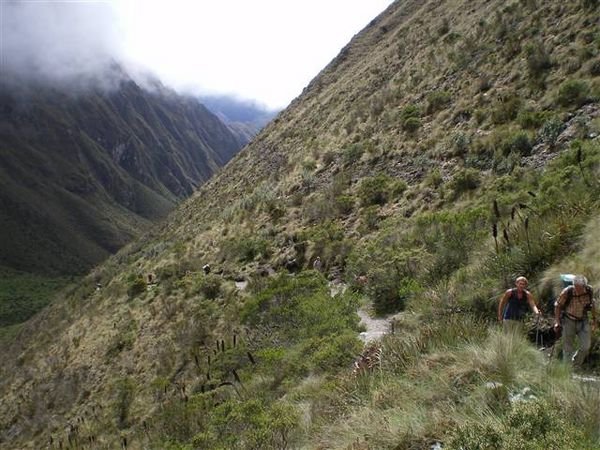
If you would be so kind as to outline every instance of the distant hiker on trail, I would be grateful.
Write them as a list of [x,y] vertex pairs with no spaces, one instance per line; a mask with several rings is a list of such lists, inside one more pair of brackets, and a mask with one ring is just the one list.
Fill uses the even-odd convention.
[[515,284],[515,288],[509,289],[504,293],[500,300],[498,308],[498,321],[502,323],[505,332],[511,331],[519,327],[524,316],[528,305],[534,314],[539,315],[540,312],[531,293],[526,289],[528,285],[528,280],[522,276],[516,279]]
[[313,263],[313,269],[320,272],[322,268],[322,264],[320,256],[317,256],[314,262]]
[[210,273],[211,269],[210,265],[209,264],[205,264],[202,268],[203,272],[207,275]]
[[[574,277],[572,286],[567,286],[561,293],[555,304],[555,322],[554,326],[557,331],[561,332],[564,338],[563,349],[563,361],[581,365],[585,359],[589,351],[591,344],[591,331],[594,331],[596,327],[596,313],[592,287],[587,284],[587,280],[583,275],[578,275]],[[576,335],[579,340],[579,349],[574,352],[574,339]],[[591,328],[589,323],[588,314],[591,310],[592,321]]]

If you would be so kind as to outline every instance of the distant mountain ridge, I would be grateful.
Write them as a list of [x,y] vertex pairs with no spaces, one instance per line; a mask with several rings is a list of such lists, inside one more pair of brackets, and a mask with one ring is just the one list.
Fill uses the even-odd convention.
[[278,114],[278,110],[269,109],[253,101],[247,100],[239,100],[233,97],[224,95],[200,96],[200,101],[209,109],[228,125],[236,135],[248,142],[265,126]]
[[18,86],[0,87],[0,243],[3,249],[0,264],[20,270],[55,273],[76,273],[85,271],[146,229],[150,223],[163,217],[182,199],[188,196],[231,158],[246,142],[196,99],[179,95],[159,85],[152,91],[143,88],[130,79],[125,79],[117,89],[108,91],[99,89],[69,94],[55,88]]

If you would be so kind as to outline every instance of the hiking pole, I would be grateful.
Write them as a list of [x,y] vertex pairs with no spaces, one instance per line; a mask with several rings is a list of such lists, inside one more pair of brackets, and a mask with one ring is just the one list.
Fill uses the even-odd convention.
[[[540,315],[538,312],[536,322],[536,347],[537,345],[539,350],[539,340],[538,342],[539,334],[539,329]],[[542,347],[543,349],[543,345],[542,343]]]

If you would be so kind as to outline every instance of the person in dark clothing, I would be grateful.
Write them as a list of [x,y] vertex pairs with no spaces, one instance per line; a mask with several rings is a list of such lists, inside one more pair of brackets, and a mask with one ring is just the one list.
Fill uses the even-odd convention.
[[529,307],[535,315],[539,315],[540,313],[533,296],[527,289],[528,283],[527,279],[521,276],[516,279],[515,288],[509,289],[504,293],[500,300],[498,307],[498,321],[502,323],[505,332],[509,332],[519,328],[523,318]]

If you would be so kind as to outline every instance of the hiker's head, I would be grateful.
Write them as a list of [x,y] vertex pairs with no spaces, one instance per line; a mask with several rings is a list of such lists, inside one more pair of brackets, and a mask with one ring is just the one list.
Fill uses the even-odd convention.
[[576,275],[573,280],[573,284],[576,286],[582,286],[580,287],[587,285],[587,280],[585,276],[581,275]]
[[515,284],[517,288],[522,289],[523,289],[527,288],[528,284],[528,280],[525,277],[521,276],[515,280]]

